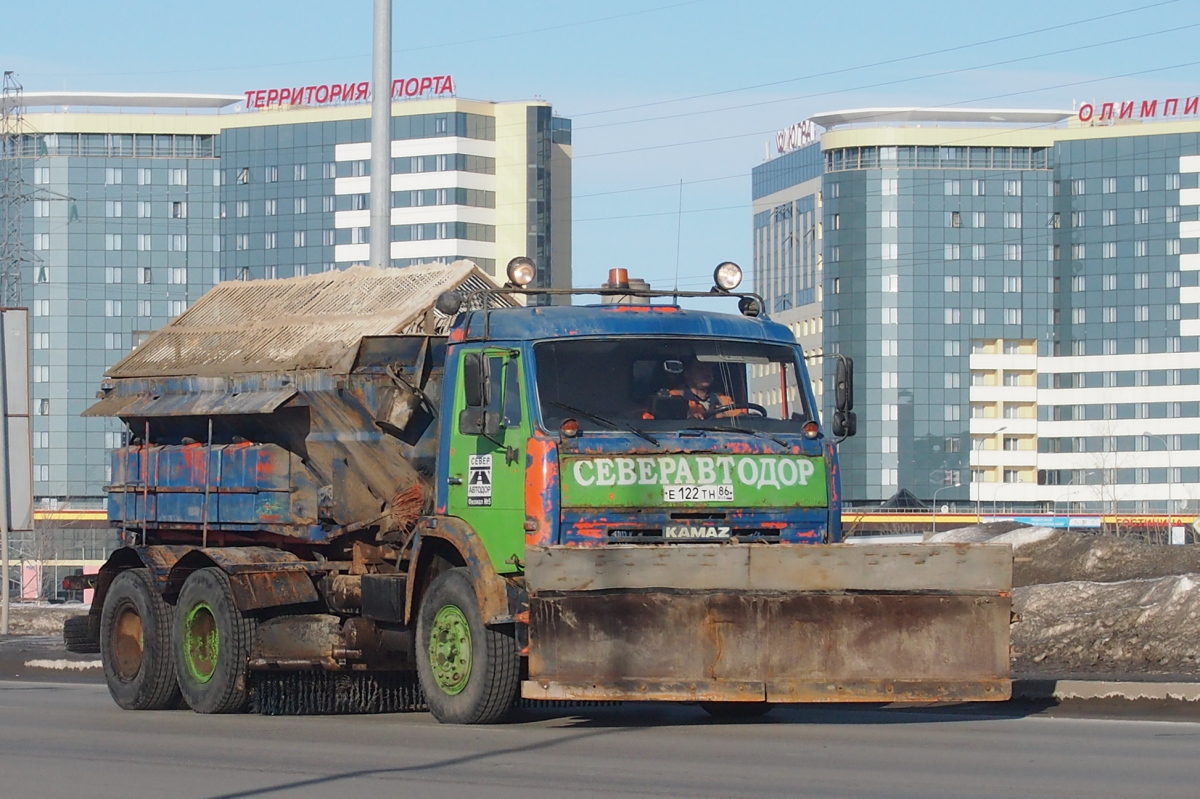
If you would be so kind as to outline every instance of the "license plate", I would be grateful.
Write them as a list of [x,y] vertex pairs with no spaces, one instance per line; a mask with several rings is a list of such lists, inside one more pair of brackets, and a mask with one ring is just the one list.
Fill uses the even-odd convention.
[[696,502],[730,502],[734,501],[733,485],[723,484],[721,485],[675,485],[663,486],[663,501],[669,503]]

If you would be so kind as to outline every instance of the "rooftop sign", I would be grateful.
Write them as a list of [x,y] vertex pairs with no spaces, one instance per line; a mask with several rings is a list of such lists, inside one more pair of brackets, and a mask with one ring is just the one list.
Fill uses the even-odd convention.
[[785,129],[778,131],[775,138],[777,153],[782,154],[787,153],[813,143],[817,140],[816,127],[813,120],[809,119],[795,124]]
[[[328,106],[370,102],[370,82],[359,82],[310,85],[244,91],[246,110],[291,106]],[[454,96],[454,83],[451,75],[395,79],[392,83],[392,100]]]
[[1168,98],[1163,100],[1160,107],[1159,100],[1123,101],[1119,103],[1111,102],[1101,103],[1098,112],[1094,103],[1083,103],[1077,111],[1079,121],[1083,123],[1099,124],[1126,119],[1147,119],[1192,116],[1200,115],[1200,97],[1184,98],[1182,111],[1180,105],[1180,98]]

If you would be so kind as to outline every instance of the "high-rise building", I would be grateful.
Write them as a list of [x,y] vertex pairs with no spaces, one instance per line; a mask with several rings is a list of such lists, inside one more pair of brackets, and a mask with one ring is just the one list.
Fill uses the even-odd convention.
[[[1194,513],[1200,497],[1200,287],[1200,118],[1191,99],[1081,107],[1078,111],[879,109],[822,114],[778,136],[779,154],[753,170],[755,284],[777,319],[791,324],[829,377],[835,352],[855,359],[859,434],[843,444],[842,493],[850,501],[878,503],[905,487],[922,499],[957,500],[1025,509]],[[753,384],[761,399],[773,400],[768,376]],[[813,267],[808,238],[819,255]]]
[[[79,417],[91,403],[105,369],[220,280],[278,278],[342,268],[367,261],[370,144],[368,86],[364,83],[249,92],[244,96],[25,92],[24,134],[7,152],[20,159],[33,193],[24,214],[25,236],[35,261],[24,276],[24,300],[32,310],[34,491],[42,508],[99,506],[109,475],[109,450],[122,441],[123,427],[114,420]],[[570,286],[571,121],[554,116],[548,102],[475,102],[450,96],[454,84],[444,77],[398,81],[393,96],[414,98],[393,103],[391,260],[394,267],[467,258],[494,275],[512,256],[527,255],[538,265],[538,286]]]

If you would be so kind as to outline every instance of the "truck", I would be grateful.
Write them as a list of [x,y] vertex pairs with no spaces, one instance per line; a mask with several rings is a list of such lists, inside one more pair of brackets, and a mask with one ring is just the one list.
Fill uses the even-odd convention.
[[[363,267],[291,279],[223,282],[109,369],[89,415],[115,417],[125,425],[125,443],[113,451],[107,509],[122,543],[95,576],[70,578],[95,592],[90,614],[68,622],[67,640],[99,652],[110,693],[120,708],[143,710],[187,706],[200,713],[356,713],[427,709],[442,723],[499,722],[520,702],[695,702],[714,714],[757,714],[790,702],[994,701],[1009,698],[1010,552],[972,544],[851,545],[842,541],[837,442],[855,432],[852,364],[838,358],[833,414],[823,423],[803,352],[788,328],[768,320],[759,296],[737,291],[742,271],[728,261],[717,268],[711,292],[654,291],[615,268],[602,288],[536,289],[534,263],[516,257],[502,286],[468,261],[383,270]],[[737,304],[737,314],[684,308],[680,300],[701,297]],[[766,378],[770,402],[751,383]]]

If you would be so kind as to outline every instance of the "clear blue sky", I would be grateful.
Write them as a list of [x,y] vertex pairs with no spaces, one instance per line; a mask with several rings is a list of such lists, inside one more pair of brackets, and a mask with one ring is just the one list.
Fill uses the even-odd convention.
[[[1006,0],[954,3],[841,0],[835,3],[751,3],[728,0],[611,0],[602,4],[540,1],[446,2],[394,4],[393,73],[399,75],[453,74],[461,97],[496,100],[543,97],[574,122],[574,259],[576,284],[595,285],[612,265],[621,265],[665,288],[674,282],[680,181],[684,180],[679,255],[682,287],[706,288],[714,263],[731,258],[749,267],[750,247],[749,174],[774,131],[822,110],[889,105],[1071,108],[1073,102],[1200,95],[1200,3],[1195,0]],[[226,0],[186,3],[62,1],[7,3],[0,68],[16,70],[26,90],[90,90],[241,93],[249,88],[370,79],[371,2],[230,2]]]

